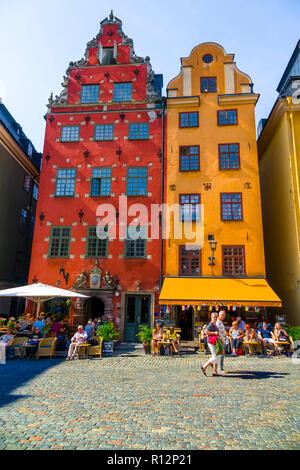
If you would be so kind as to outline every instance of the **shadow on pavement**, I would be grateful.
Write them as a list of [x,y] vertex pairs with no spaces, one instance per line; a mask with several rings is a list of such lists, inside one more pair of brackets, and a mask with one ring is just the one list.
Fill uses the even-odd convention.
[[48,369],[56,366],[61,363],[65,359],[54,359],[24,360],[15,359],[13,360],[8,360],[5,365],[0,365],[0,407],[4,406],[26,397],[26,395],[16,394],[13,393],[17,388],[22,386],[38,375],[44,372]]
[[277,372],[261,371],[257,371],[238,370],[234,371],[227,371],[229,372],[221,377],[230,378],[236,378],[249,380],[254,379],[262,379],[275,378],[279,378],[277,379],[283,378],[288,375],[290,375],[289,373]]

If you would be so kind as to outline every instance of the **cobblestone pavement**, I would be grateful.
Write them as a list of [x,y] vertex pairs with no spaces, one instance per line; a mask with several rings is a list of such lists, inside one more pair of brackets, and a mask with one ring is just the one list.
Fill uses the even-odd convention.
[[231,372],[223,377],[203,377],[199,366],[207,360],[206,355],[192,354],[173,357],[148,357],[140,350],[119,350],[112,358],[66,361],[62,359],[30,361],[13,360],[0,367],[0,449],[174,449],[300,449],[300,364],[285,357],[262,358],[256,357],[226,358],[226,368]]

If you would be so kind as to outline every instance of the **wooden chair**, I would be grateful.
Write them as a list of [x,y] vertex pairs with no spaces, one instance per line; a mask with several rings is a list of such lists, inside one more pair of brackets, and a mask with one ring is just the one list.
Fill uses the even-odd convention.
[[27,342],[28,338],[26,337],[15,337],[13,341],[11,346],[14,347],[14,356],[16,357],[20,357],[22,356],[21,347],[25,343]]
[[100,356],[98,357],[102,358],[102,353],[103,337],[99,336],[95,336],[90,339],[92,339],[96,340],[98,343],[98,345],[90,345],[88,348],[88,356]]
[[39,343],[38,350],[36,354],[36,359],[40,359],[38,358],[41,357],[49,356],[51,360],[54,355],[55,357],[55,348],[57,340],[57,338],[49,337],[50,338],[45,338],[41,341]]
[[289,340],[290,341],[275,341],[275,348],[278,355],[283,355],[281,354],[285,352],[284,348],[280,348],[277,346],[289,344],[290,346],[290,353],[294,352],[294,344],[293,339],[290,335]]

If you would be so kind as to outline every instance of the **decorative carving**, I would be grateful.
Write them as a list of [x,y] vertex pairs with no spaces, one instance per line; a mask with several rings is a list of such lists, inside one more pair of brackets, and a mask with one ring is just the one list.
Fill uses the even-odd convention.
[[86,274],[84,270],[82,273],[77,275],[76,279],[72,288],[73,289],[78,289],[86,286],[88,279],[87,275]]
[[96,266],[98,266],[95,261],[95,265],[90,271],[90,288],[97,289],[101,288],[100,287],[100,282],[101,280],[102,270]]
[[114,279],[112,275],[108,272],[107,271],[104,277],[103,275],[103,281],[106,287],[112,288],[115,289],[117,288],[117,283]]

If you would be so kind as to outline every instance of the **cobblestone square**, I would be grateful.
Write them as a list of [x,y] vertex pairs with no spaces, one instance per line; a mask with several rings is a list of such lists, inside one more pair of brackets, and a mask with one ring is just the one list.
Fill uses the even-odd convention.
[[206,355],[190,354],[173,357],[148,357],[140,349],[126,350],[117,350],[111,358],[65,361],[61,359],[30,361],[13,360],[1,366],[0,427],[0,449],[149,449],[153,450],[184,449],[300,449],[300,405],[299,401],[300,379],[300,363],[284,357],[261,358],[255,357],[226,358],[226,368],[230,373],[222,377],[204,377],[199,367],[208,359]]

